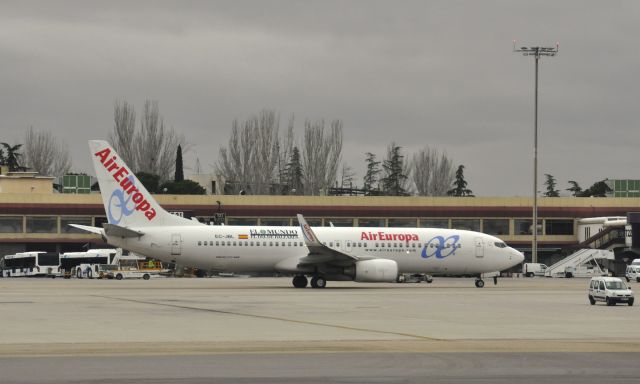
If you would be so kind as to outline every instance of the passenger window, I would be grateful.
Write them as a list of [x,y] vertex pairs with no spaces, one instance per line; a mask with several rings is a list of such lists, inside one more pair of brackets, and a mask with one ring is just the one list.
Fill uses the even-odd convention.
[[256,246],[260,247],[258,246],[260,246],[260,242],[256,242]]
[[202,245],[200,240],[199,242],[198,240],[198,246],[201,246]]
[[269,242],[269,246],[273,246],[273,242]]

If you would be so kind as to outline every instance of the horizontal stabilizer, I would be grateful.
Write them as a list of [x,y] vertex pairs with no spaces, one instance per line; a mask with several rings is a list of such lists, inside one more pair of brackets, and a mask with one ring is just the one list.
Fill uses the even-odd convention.
[[68,225],[81,230],[101,235],[105,234],[103,229],[98,227],[88,226],[76,224],[68,224]]
[[106,235],[124,238],[133,237],[139,237],[144,235],[144,232],[137,231],[124,227],[112,224],[104,223],[103,225]]

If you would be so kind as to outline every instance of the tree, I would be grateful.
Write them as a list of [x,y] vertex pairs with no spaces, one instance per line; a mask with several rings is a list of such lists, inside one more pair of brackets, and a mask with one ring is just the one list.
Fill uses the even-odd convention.
[[454,188],[449,190],[447,193],[450,196],[463,197],[465,196],[470,197],[474,197],[472,190],[467,188],[467,183],[464,179],[464,174],[463,174],[465,166],[460,164],[455,175],[455,181],[453,182]]
[[124,162],[128,164],[133,173],[143,172],[158,175],[161,181],[169,180],[175,172],[176,156],[176,149],[179,144],[185,153],[188,149],[184,136],[177,134],[173,128],[167,128],[162,117],[159,112],[158,102],[146,100],[144,107],[139,130],[135,130],[135,111],[132,105],[125,102],[116,102],[114,109],[114,118],[115,122],[113,131],[109,135],[109,140]]
[[579,196],[582,197],[606,197],[607,193],[613,190],[608,186],[604,180],[595,183],[590,187],[582,192]]
[[364,182],[363,189],[366,191],[370,191],[374,189],[378,189],[378,175],[381,171],[380,166],[381,161],[376,161],[376,155],[370,152],[365,153],[365,161],[367,165],[367,169],[366,173],[364,177]]
[[323,119],[314,123],[307,121],[305,123],[305,128],[302,159],[304,178],[304,183],[305,195],[319,195],[321,192],[326,193],[336,180],[337,172],[341,159],[343,133],[341,120],[336,120],[332,121],[330,130],[325,136],[325,123]]
[[575,197],[580,195],[582,191],[582,189],[576,181],[569,181],[569,184],[571,184],[571,187],[566,189],[567,190],[573,193],[571,195]]
[[304,191],[303,188],[303,173],[299,150],[298,147],[293,147],[291,158],[287,166],[287,173],[286,184],[289,189],[286,194],[302,195]]
[[545,174],[546,180],[544,184],[546,185],[546,191],[543,196],[550,197],[559,197],[559,190],[556,190],[556,180],[553,176],[549,174]]
[[24,162],[26,167],[42,175],[55,176],[61,176],[69,172],[71,165],[71,157],[66,143],[57,140],[50,131],[34,131],[31,126],[25,134],[24,157]]
[[254,194],[269,194],[276,175],[277,166],[280,159],[279,152],[279,118],[274,110],[264,110],[241,123],[237,119],[232,122],[231,135],[227,147],[220,147],[217,170],[227,181],[225,188],[226,193],[237,194],[242,190]]
[[26,169],[20,165],[22,156],[22,153],[18,152],[23,145],[21,144],[17,144],[12,146],[7,143],[3,142],[0,144],[5,148],[6,154],[3,161],[5,165],[9,167],[9,171],[20,171]]
[[150,193],[158,193],[161,191],[159,185],[160,187],[160,178],[158,175],[152,174],[145,172],[139,172],[135,174],[138,179]]
[[122,159],[134,172],[138,169],[137,164],[136,147],[137,149],[135,123],[136,117],[136,113],[133,105],[123,101],[116,101],[114,105],[114,127],[113,131],[109,133],[108,138],[114,148]]
[[406,188],[408,168],[404,161],[404,157],[401,153],[401,147],[394,142],[388,146],[387,153],[387,157],[383,162],[382,167],[383,165],[384,176],[381,181],[382,183],[382,189],[386,196],[406,196],[408,193]]
[[452,160],[447,157],[446,153],[439,154],[438,151],[425,147],[417,153],[413,155],[413,160],[411,165],[412,173],[411,171],[412,178],[417,190],[418,195],[423,196],[445,196],[454,180],[455,174]]
[[184,179],[183,164],[182,153],[182,149],[181,145],[178,145],[176,157],[175,174],[174,181],[176,182],[183,181]]
[[202,195],[206,194],[206,190],[201,185],[194,181],[190,180],[184,180],[180,181],[169,182],[162,184],[160,188],[163,193],[182,195]]

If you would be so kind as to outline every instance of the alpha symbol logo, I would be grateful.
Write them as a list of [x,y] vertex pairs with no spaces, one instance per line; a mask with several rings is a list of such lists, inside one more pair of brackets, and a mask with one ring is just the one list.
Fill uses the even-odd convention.
[[453,235],[446,238],[442,236],[436,236],[429,240],[425,245],[421,253],[421,257],[426,259],[435,256],[436,259],[443,259],[455,253],[459,246],[458,242],[460,239],[460,235]]

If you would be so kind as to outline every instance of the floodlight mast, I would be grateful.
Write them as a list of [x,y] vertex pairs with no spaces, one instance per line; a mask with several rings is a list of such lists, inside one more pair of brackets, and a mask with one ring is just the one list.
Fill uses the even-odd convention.
[[537,264],[538,260],[537,244],[538,240],[537,188],[538,180],[537,160],[538,146],[538,64],[541,56],[548,56],[552,57],[557,55],[559,50],[559,43],[556,43],[555,47],[542,47],[538,46],[532,47],[524,47],[516,48],[516,39],[513,42],[513,52],[520,52],[525,56],[533,56],[535,59],[535,90],[534,113],[534,131],[533,188],[533,207],[532,232],[533,236],[532,245],[532,262]]

